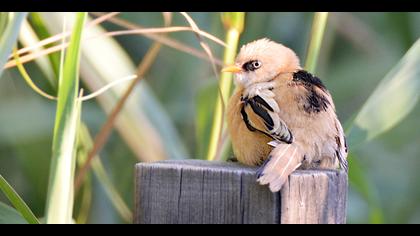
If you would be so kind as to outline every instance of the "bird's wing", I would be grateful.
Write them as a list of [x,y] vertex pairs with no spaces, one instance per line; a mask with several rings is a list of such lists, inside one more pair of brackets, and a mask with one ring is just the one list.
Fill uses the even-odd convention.
[[277,141],[284,142],[289,144],[293,142],[293,136],[291,132],[288,128],[284,121],[280,118],[279,113],[280,111],[277,103],[274,98],[274,93],[268,89],[259,92],[258,94],[251,97],[244,98],[244,104],[241,111],[242,117],[248,128],[252,131],[258,131],[263,133],[267,135]]
[[339,122],[337,118],[335,121],[336,128],[338,133],[336,137],[337,148],[336,151],[336,155],[339,161],[341,169],[346,170],[344,171],[348,172],[348,160],[347,162],[348,148],[346,138],[342,127],[340,122]]
[[275,147],[270,153],[268,158],[260,168],[258,172],[258,182],[263,185],[268,184],[271,191],[276,192],[280,190],[283,185],[287,180],[289,175],[301,165],[304,156],[299,146],[295,143],[293,143],[293,135],[279,115],[280,110],[277,103],[274,98],[274,94],[269,90],[260,90],[257,94],[251,97],[247,97],[243,99],[244,103],[241,111],[242,117],[249,130],[262,132],[272,138],[273,142],[267,143]]
[[331,95],[320,79],[308,72],[303,70],[299,70],[293,74],[293,80],[296,84],[304,87],[307,91],[306,101],[303,105],[303,110],[309,113],[321,113],[327,112],[335,126],[336,130],[335,136],[336,148],[335,146],[336,157],[338,158],[341,168],[348,172],[348,164],[347,159],[348,151],[347,144],[343,129],[340,122],[337,117],[335,113],[335,107]]
[[[268,89],[261,89],[265,86],[258,85],[259,87],[252,88],[251,93],[254,96],[245,97],[244,102],[243,113],[246,117],[247,126],[264,133],[273,138],[277,142],[269,142],[274,148],[270,153],[268,158],[263,164],[258,171],[258,182],[263,185],[269,184],[271,191],[275,192],[280,190],[290,174],[300,166],[305,158],[305,151],[299,144],[299,142],[293,142],[293,138],[292,134],[285,123],[279,116],[280,112],[273,93]],[[336,154],[342,168],[347,171],[348,167],[346,158],[347,154],[347,146],[343,130],[340,123],[336,117],[334,107],[331,96],[319,78],[315,77],[304,71],[298,71],[293,76],[293,80],[298,85],[302,85],[306,90],[305,99],[303,104],[303,110],[309,113],[315,114],[314,117],[318,114],[325,114],[321,117],[326,117],[327,126],[334,127],[328,121],[335,122],[336,132]]]

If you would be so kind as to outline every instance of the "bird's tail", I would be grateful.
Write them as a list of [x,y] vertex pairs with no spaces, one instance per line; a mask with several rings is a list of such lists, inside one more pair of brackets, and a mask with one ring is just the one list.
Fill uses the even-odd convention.
[[303,160],[303,154],[299,146],[295,143],[289,144],[273,142],[268,143],[275,147],[271,152],[268,158],[258,171],[258,177],[257,181],[262,185],[269,184],[269,187],[272,192],[278,192],[286,181],[289,175],[300,166]]

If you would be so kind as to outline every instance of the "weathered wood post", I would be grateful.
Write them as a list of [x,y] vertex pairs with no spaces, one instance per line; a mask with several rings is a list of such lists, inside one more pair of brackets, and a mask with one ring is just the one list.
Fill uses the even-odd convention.
[[165,161],[153,163],[141,163],[136,165],[135,188],[135,212],[134,223],[146,224],[150,223],[155,224],[173,223],[184,224],[216,223],[251,224],[261,223],[268,224],[291,223],[346,223],[347,189],[348,185],[347,176],[343,171],[317,170],[295,171],[279,193],[271,193],[267,186],[260,186],[256,181],[256,168],[247,167],[236,163],[227,163],[192,160],[182,161]]

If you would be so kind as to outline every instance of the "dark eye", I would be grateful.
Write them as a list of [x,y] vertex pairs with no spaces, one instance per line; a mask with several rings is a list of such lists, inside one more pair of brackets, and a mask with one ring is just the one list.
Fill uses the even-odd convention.
[[261,65],[262,64],[258,61],[253,61],[252,64],[253,68],[258,69]]
[[261,67],[262,63],[260,61],[256,60],[253,60],[248,62],[243,65],[243,69],[247,71],[253,71]]

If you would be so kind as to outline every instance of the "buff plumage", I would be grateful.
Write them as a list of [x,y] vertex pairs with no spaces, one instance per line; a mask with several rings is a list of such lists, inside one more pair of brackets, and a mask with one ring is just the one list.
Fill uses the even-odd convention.
[[342,127],[336,115],[334,103],[330,94],[319,78],[303,70],[295,53],[283,45],[267,39],[261,39],[243,46],[236,59],[235,64],[224,69],[225,72],[231,72],[235,73],[236,90],[230,99],[227,110],[227,120],[235,157],[244,164],[261,166],[258,172],[258,182],[263,185],[268,184],[272,192],[279,191],[292,172],[298,168],[304,169],[317,168],[335,169],[340,166],[347,171],[347,146]]

